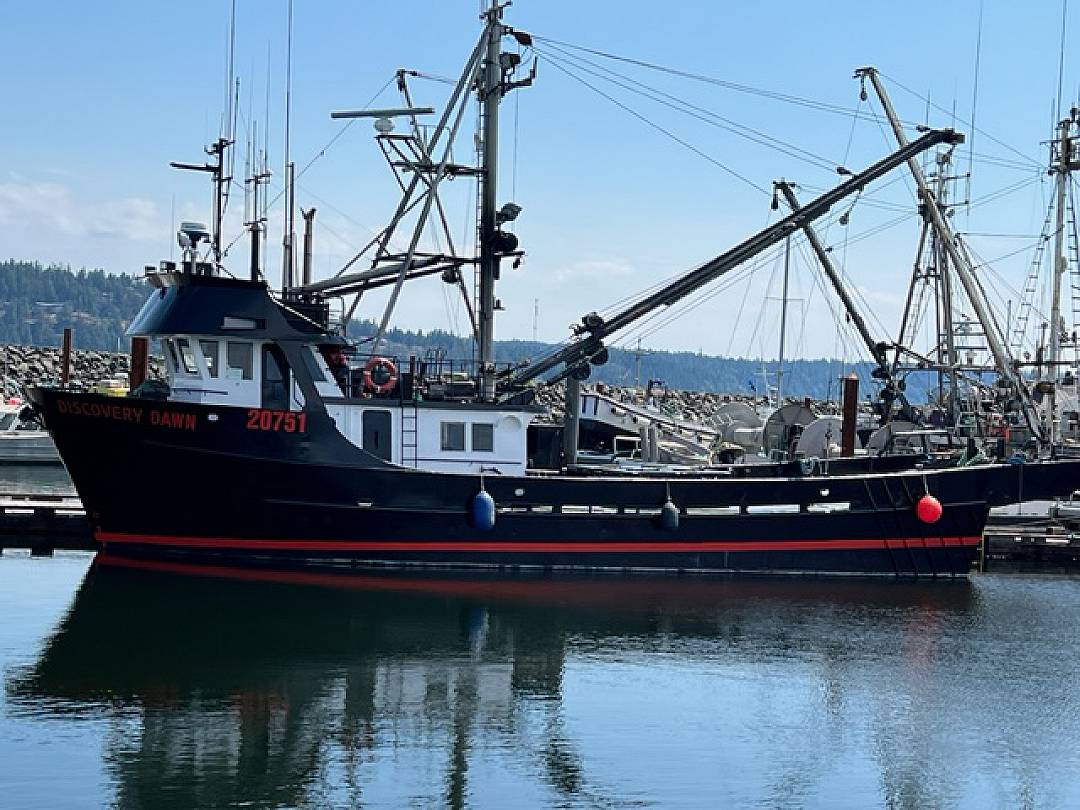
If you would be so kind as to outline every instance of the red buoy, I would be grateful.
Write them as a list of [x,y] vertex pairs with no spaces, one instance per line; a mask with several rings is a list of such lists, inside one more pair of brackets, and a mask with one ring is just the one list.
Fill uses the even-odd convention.
[[937,522],[940,518],[943,512],[943,508],[939,500],[930,494],[925,494],[916,502],[916,514],[920,521],[928,524]]

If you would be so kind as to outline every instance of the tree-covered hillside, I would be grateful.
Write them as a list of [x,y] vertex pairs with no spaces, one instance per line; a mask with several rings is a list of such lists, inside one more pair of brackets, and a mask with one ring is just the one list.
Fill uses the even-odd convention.
[[128,276],[107,274],[102,270],[73,270],[69,267],[14,260],[0,261],[0,343],[45,346],[59,345],[64,327],[73,327],[75,347],[89,349],[112,350],[127,346],[122,336],[128,322],[138,311],[147,297],[148,289],[144,281]]
[[[127,349],[124,329],[145,301],[149,289],[141,279],[123,275],[15,260],[0,261],[0,344],[59,346],[63,327],[73,326],[75,347],[102,350]],[[674,389],[765,394],[765,372],[771,386],[775,386],[775,362],[741,358],[723,358],[688,352],[649,351],[640,353],[612,347],[608,364],[595,368],[592,379],[622,385],[659,379]],[[836,360],[793,360],[786,369],[783,388],[785,395],[836,398],[839,375],[856,371],[863,381],[863,392],[871,391],[867,364],[845,364]],[[426,332],[393,329],[387,333],[386,353],[403,358],[442,349],[449,358],[468,359],[473,355],[472,340],[438,330]],[[513,362],[546,354],[553,346],[530,341],[512,340],[497,342],[496,352],[499,362]],[[373,335],[376,325],[363,321],[351,324],[351,336]]]

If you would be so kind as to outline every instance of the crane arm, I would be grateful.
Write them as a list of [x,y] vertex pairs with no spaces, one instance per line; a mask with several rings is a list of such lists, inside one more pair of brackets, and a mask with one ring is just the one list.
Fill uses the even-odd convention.
[[783,240],[786,236],[827,213],[833,205],[860,191],[872,182],[930,148],[942,143],[958,144],[964,141],[963,135],[950,129],[929,131],[832,189],[736,246],[683,275],[671,283],[631,305],[606,320],[594,312],[584,316],[580,325],[574,328],[578,340],[543,357],[513,374],[508,381],[511,387],[519,386],[537,378],[561,364],[571,369],[598,356],[602,356],[604,339],[661,307],[673,305],[731,270]]

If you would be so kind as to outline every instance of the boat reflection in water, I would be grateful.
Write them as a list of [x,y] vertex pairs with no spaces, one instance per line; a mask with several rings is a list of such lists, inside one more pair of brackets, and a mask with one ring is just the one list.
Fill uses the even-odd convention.
[[860,798],[855,804],[927,805],[1012,787],[982,784],[973,747],[1000,732],[1001,717],[983,719],[986,695],[973,693],[968,635],[979,624],[980,596],[972,583],[880,583],[834,581],[497,579],[295,573],[202,567],[100,556],[85,578],[71,608],[32,666],[6,678],[9,710],[77,722],[81,714],[108,718],[103,763],[119,804],[193,807],[248,801],[261,805],[556,804],[785,804],[842,795]]

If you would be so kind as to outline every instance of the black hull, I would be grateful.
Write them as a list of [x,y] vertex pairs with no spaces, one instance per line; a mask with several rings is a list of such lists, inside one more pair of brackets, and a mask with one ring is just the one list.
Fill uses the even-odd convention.
[[[945,470],[845,473],[840,463],[825,475],[768,478],[700,475],[669,478],[564,476],[485,477],[483,487],[499,505],[494,527],[484,532],[470,522],[470,505],[482,483],[475,477],[422,472],[388,466],[351,445],[313,412],[306,433],[282,434],[245,430],[243,409],[103,397],[39,388],[31,395],[54,437],[89,516],[98,542],[114,554],[220,560],[247,565],[287,565],[471,567],[707,572],[846,574],[932,577],[965,575],[971,568],[990,506],[1075,489],[1080,483],[1080,462]],[[944,506],[943,518],[931,525],[918,520],[913,504],[928,491]],[[668,498],[681,509],[677,527],[664,527],[658,510]]]

